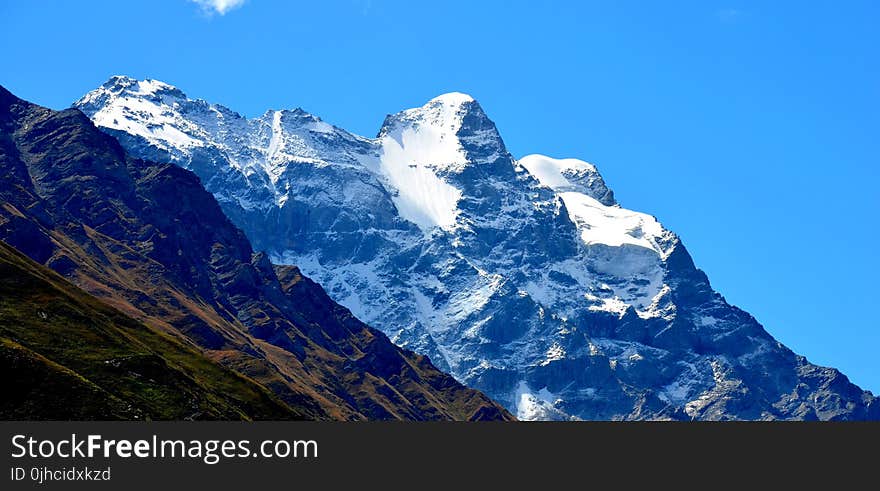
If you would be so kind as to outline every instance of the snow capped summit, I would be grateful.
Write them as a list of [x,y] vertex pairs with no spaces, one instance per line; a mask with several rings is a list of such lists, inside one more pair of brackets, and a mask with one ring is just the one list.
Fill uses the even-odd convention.
[[452,106],[460,106],[464,104],[476,102],[474,98],[468,94],[457,92],[452,92],[440,95],[430,100],[428,104],[437,103]]
[[155,160],[169,160],[195,172],[202,177],[207,188],[223,202],[233,202],[245,210],[269,208],[282,205],[289,198],[290,186],[280,180],[290,166],[297,163],[321,165],[360,165],[366,154],[375,153],[372,142],[335,127],[300,109],[269,111],[259,118],[249,119],[221,105],[190,99],[180,90],[164,82],[149,79],[140,81],[128,77],[114,76],[99,88],[87,94],[74,104],[101,127],[120,139],[126,147],[137,147],[143,156]]
[[681,241],[651,216],[619,205],[594,165],[580,160],[531,155],[516,160],[509,154],[496,127],[473,97],[453,92],[387,117],[375,139],[353,135],[301,110],[269,112],[250,120],[218,105],[171,95],[177,90],[158,82],[115,78],[75,104],[137,157],[171,161],[196,172],[230,219],[244,231],[256,249],[268,251],[274,263],[295,264],[360,319],[384,331],[395,343],[428,355],[436,365],[507,406],[522,419],[733,419],[848,418],[866,414],[875,399],[839,387],[836,371],[813,366],[774,340],[750,315],[726,303],[693,262]]
[[492,160],[483,156],[473,159],[470,154],[490,150],[496,157],[506,153],[506,149],[494,124],[486,116],[478,102],[468,95],[455,92],[436,97],[420,107],[402,111],[386,118],[378,137],[383,142],[394,142],[407,152],[407,157],[417,165],[425,166],[442,173],[459,173],[476,160]]
[[395,193],[394,202],[402,217],[414,223],[426,232],[435,227],[453,229],[459,211],[457,205],[462,195],[461,190],[437,175],[461,171],[468,163],[466,152],[458,136],[468,106],[474,105],[475,101],[469,96],[458,93],[449,93],[433,99],[420,108],[410,109],[388,117],[379,133],[378,139],[380,148],[379,170],[385,177],[387,184]]
[[578,192],[588,195],[607,206],[615,205],[612,191],[608,188],[595,166],[589,163],[576,159],[556,159],[542,155],[532,154],[519,159],[519,163],[541,183],[557,192]]
[[178,128],[173,114],[165,109],[179,105],[186,97],[180,90],[166,83],[149,79],[140,81],[125,76],[114,76],[99,88],[86,95],[74,104],[92,118],[96,125],[140,136],[151,140],[166,151],[190,148],[203,145],[199,140],[189,135],[185,128]]
[[[133,95],[147,96],[154,95],[167,95],[185,99],[185,94],[174,86],[154,79],[137,80],[127,76],[121,75],[111,76],[109,80],[103,84],[101,88],[105,92],[119,94],[124,92]],[[89,94],[100,93],[100,89],[95,91]]]

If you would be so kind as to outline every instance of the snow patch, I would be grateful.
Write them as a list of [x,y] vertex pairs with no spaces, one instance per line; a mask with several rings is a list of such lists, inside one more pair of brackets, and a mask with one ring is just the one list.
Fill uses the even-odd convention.
[[518,162],[542,184],[556,191],[579,191],[578,187],[567,179],[565,174],[575,172],[586,172],[597,173],[596,167],[582,160],[570,158],[564,159],[556,159],[542,155],[534,154],[520,158]]
[[175,90],[175,87],[161,81],[149,79],[137,81],[137,91],[133,94],[140,95],[153,95],[158,92],[163,91],[170,91]]
[[460,190],[438,177],[427,164],[431,159],[458,158],[456,153],[441,143],[435,146],[433,137],[425,133],[408,128],[401,133],[398,140],[387,136],[381,139],[380,171],[397,193],[392,199],[401,216],[427,232],[436,226],[447,230],[453,228],[458,214],[457,204],[462,195]]
[[267,159],[271,161],[275,159],[277,155],[282,142],[282,111],[274,111],[272,119],[271,134],[270,141],[267,150]]
[[556,420],[567,420],[572,418],[556,407],[564,401],[552,393],[545,387],[534,393],[525,381],[520,381],[514,392],[514,403],[516,410],[517,419],[521,421]]
[[[126,132],[133,135],[141,137],[165,150],[186,149],[203,145],[203,143],[187,134],[175,126],[179,122],[170,116],[164,105],[160,105],[150,100],[134,97],[124,96],[115,99],[92,116],[93,122],[98,126]],[[157,86],[154,82],[139,90],[153,91],[158,90]],[[147,82],[138,82],[142,84]]]
[[587,245],[599,244],[615,247],[631,245],[655,251],[659,256],[665,252],[657,242],[665,232],[655,217],[615,206],[606,206],[595,199],[582,193],[576,192],[563,192],[558,194],[565,204],[570,218],[577,226],[580,232],[580,238]]
[[546,358],[541,362],[541,366],[546,366],[554,361],[561,360],[565,358],[566,352],[564,348],[558,343],[554,343],[546,352]]
[[617,314],[619,316],[623,316],[629,306],[629,305],[617,297],[607,298],[600,298],[594,295],[588,294],[584,294],[586,299],[593,302],[600,302],[596,305],[591,305],[587,308],[592,311],[603,311]]
[[[682,362],[686,368],[675,380],[661,389],[658,393],[658,398],[668,403],[679,404],[686,402],[691,393],[693,393],[700,384],[701,378],[699,372],[693,363],[686,362]],[[694,409],[692,404],[692,411]]]
[[450,92],[436,97],[430,100],[428,104],[439,103],[451,107],[460,106],[466,103],[474,102],[474,98],[467,94],[459,92]]

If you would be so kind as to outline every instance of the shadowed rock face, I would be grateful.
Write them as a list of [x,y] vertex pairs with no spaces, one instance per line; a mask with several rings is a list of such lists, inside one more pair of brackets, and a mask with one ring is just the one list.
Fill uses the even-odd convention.
[[507,151],[498,130],[477,102],[465,94],[445,94],[422,106],[388,116],[376,138],[364,138],[328,124],[301,110],[273,111],[249,120],[219,105],[187,98],[181,91],[162,82],[115,77],[75,104],[135,156],[173,162],[198,174],[228,216],[274,263],[295,264],[361,319],[383,330],[396,343],[424,354],[461,381],[488,394],[524,419],[877,419],[880,407],[871,393],[861,391],[836,370],[814,366],[773,339],[752,316],[727,303],[695,265],[681,241],[651,216],[621,208],[595,167],[585,162],[532,155],[516,160]]
[[45,264],[100,300],[154,329],[169,334],[201,350],[205,356],[262,384],[308,417],[320,419],[510,419],[511,415],[479,392],[467,388],[436,369],[427,359],[393,345],[384,334],[365,325],[327,297],[321,287],[296,273],[286,272],[283,286],[266,255],[254,252],[244,234],[232,224],[194,174],[176,166],[130,158],[115,139],[101,132],[79,110],[53,111],[22,101],[0,87],[0,171],[7,177],[0,186],[0,238],[36,261]]

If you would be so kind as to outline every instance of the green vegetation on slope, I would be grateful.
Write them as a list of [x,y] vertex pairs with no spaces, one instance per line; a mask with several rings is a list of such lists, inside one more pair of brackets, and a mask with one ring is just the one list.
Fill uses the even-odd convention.
[[0,403],[0,419],[299,419],[310,416],[287,406],[260,385],[221,366],[182,342],[147,327],[87,294],[48,269],[32,261],[5,243],[0,242],[0,371],[5,374],[1,382],[3,397]]

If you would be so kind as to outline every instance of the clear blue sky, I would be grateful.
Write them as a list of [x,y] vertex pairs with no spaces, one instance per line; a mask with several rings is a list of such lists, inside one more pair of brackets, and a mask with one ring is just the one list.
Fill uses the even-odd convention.
[[269,108],[303,107],[328,121],[358,133],[373,137],[386,114],[417,105],[440,93],[456,90],[474,95],[497,124],[514,156],[541,152],[555,157],[579,157],[597,164],[624,206],[653,214],[682,237],[697,263],[729,301],[753,313],[775,337],[816,363],[838,367],[863,387],[880,393],[880,255],[878,251],[880,216],[880,54],[880,3],[872,1],[622,1],[610,2],[460,1],[426,2],[369,0],[303,1],[250,0],[222,15],[210,15],[188,0],[117,1],[0,2],[1,84],[24,98],[55,108],[64,107],[114,74],[156,78],[176,85],[189,94],[224,104],[246,115],[259,115]]

